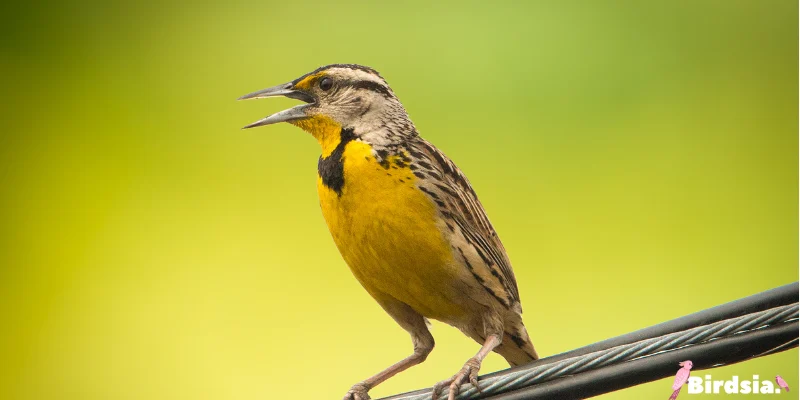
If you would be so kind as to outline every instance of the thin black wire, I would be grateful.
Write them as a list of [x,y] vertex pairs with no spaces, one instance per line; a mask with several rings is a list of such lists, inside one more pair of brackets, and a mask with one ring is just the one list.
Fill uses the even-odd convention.
[[[617,366],[622,363],[649,358],[692,347],[698,347],[705,343],[743,335],[791,321],[796,321],[798,317],[798,289],[797,282],[726,304],[676,319],[671,321],[569,352],[539,360],[526,365],[480,377],[479,383],[481,390],[480,396],[475,396],[478,392],[470,385],[462,386],[458,399],[462,400],[474,397],[484,397],[526,388],[566,376]],[[733,362],[775,353],[797,346],[797,335],[795,331],[793,337],[779,342],[770,341],[768,336],[756,336],[762,341],[759,354],[753,353],[744,358],[738,356]],[[430,390],[422,390],[390,397],[383,400],[431,400]],[[727,364],[720,355],[716,364],[708,364],[708,367]],[[642,382],[628,384],[633,386]]]
[[[747,361],[759,356],[790,349],[787,344],[797,343],[798,331],[798,321],[794,320],[761,329],[757,329],[694,345],[686,346],[673,351],[663,352],[647,357],[615,364],[560,378],[483,398],[483,400],[548,400],[555,399],[564,400],[583,399],[674,376],[679,367],[678,363],[685,360],[692,360],[694,364],[693,372],[713,368],[724,365]],[[663,396],[670,394],[668,389]]]
[[[586,355],[570,358],[554,363],[483,379],[479,383],[482,396],[488,396],[513,390],[570,375],[606,366],[650,356],[657,353],[679,349],[683,347],[758,329],[767,326],[798,319],[798,304],[795,303],[710,324],[666,335],[591,353]],[[461,386],[457,399],[461,400],[470,399],[479,392],[469,384]],[[396,400],[431,400],[430,392],[402,397]],[[442,393],[440,399],[447,399],[447,393]]]

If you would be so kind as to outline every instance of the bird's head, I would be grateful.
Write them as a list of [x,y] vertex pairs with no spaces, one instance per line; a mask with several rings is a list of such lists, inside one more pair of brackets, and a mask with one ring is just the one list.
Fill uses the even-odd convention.
[[306,103],[275,113],[244,127],[250,128],[282,122],[287,122],[297,126],[311,133],[325,149],[337,143],[342,128],[350,130],[359,138],[374,144],[385,144],[402,139],[406,135],[416,135],[416,131],[400,102],[395,96],[392,90],[378,72],[368,67],[351,64],[333,64],[319,68],[292,81],[242,96],[240,100],[283,96],[300,100]]
[[691,369],[693,366],[693,365],[692,361],[688,360],[679,363],[679,366],[684,367]]

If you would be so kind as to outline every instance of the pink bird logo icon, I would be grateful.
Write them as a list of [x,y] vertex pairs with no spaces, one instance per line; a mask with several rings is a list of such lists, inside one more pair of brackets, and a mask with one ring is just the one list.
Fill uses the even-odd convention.
[[784,390],[788,392],[790,390],[787,383],[786,382],[780,375],[777,375],[775,378],[777,384]]
[[679,363],[680,368],[676,374],[674,382],[672,386],[673,393],[669,398],[669,400],[676,400],[678,396],[683,385],[687,382],[690,375],[690,371],[693,366],[692,361],[687,360]]

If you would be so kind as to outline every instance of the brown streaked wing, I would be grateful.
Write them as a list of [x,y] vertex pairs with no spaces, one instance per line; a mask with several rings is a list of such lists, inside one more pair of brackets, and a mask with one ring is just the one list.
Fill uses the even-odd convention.
[[[520,299],[517,285],[512,268],[504,247],[488,218],[484,209],[467,178],[449,158],[431,144],[418,136],[409,146],[410,154],[421,170],[422,174],[428,178],[439,193],[438,197],[446,197],[448,201],[437,201],[436,203],[443,215],[450,214],[459,226],[467,239],[480,253],[486,257],[485,262],[496,265],[500,272],[501,283],[512,299],[518,303]],[[485,265],[491,269],[492,265]]]

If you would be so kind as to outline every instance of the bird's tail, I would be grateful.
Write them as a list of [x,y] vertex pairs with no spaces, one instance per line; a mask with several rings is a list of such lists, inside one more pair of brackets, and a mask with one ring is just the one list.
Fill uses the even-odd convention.
[[676,400],[681,390],[681,387],[677,388],[679,389],[674,390],[670,397],[669,396],[669,400]]
[[505,358],[508,363],[512,366],[522,365],[538,359],[539,357],[524,326],[520,323],[518,327],[510,326],[507,327],[503,337],[502,344],[495,349],[496,352]]

